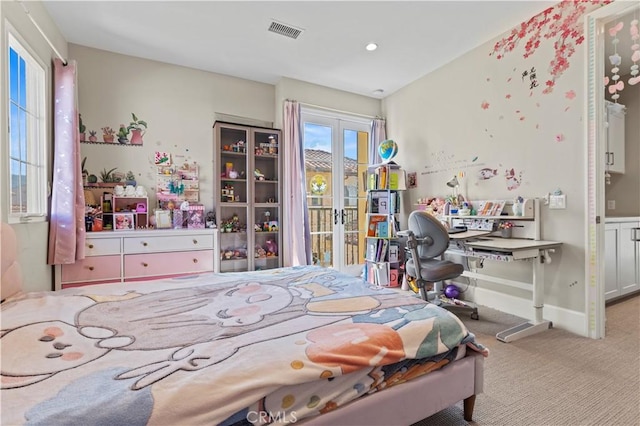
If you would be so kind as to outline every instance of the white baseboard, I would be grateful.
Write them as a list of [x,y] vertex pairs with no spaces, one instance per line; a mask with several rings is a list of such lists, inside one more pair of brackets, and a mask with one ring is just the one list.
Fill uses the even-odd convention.
[[[534,320],[534,312],[532,300],[517,297],[498,292],[477,287],[474,288],[473,302],[485,306],[529,320]],[[553,327],[565,330],[581,336],[588,337],[586,322],[586,314],[583,312],[574,311],[559,307],[545,304],[543,310],[543,319],[553,322]],[[479,309],[480,318],[482,316],[481,308]]]

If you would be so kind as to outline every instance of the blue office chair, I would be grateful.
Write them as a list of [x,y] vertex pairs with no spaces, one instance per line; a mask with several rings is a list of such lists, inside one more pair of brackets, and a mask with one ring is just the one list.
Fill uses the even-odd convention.
[[449,236],[447,230],[437,218],[430,214],[423,211],[414,211],[409,215],[408,224],[408,230],[401,231],[397,234],[407,238],[405,261],[405,272],[409,284],[413,291],[420,294],[424,300],[452,311],[467,311],[471,313],[471,319],[479,319],[477,308],[469,303],[458,301],[446,301],[437,296],[445,286],[437,287],[436,283],[442,282],[453,279],[461,275],[464,270],[463,265],[442,259],[442,256],[449,246]]

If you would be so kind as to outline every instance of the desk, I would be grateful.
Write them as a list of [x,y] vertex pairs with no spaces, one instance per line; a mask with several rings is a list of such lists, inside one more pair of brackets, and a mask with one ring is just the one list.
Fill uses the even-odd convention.
[[544,291],[544,268],[545,260],[550,259],[550,253],[563,244],[561,242],[518,238],[508,239],[490,236],[490,232],[478,231],[468,231],[463,233],[451,234],[450,239],[456,247],[449,249],[449,253],[482,259],[487,259],[501,261],[508,261],[531,260],[533,265],[532,283],[524,283],[465,270],[462,276],[479,279],[529,290],[533,293],[534,320],[526,322],[496,334],[496,339],[505,342],[510,342],[542,331],[551,327],[551,322],[543,319]]

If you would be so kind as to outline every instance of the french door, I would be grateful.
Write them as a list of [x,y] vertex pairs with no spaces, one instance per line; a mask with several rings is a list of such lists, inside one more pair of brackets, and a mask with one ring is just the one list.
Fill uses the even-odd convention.
[[317,265],[331,267],[347,273],[356,275],[360,273],[364,260],[364,248],[366,205],[366,189],[362,180],[368,164],[368,142],[372,120],[333,114],[323,111],[303,109],[301,117],[305,160],[306,187],[308,215],[310,223],[313,263]]

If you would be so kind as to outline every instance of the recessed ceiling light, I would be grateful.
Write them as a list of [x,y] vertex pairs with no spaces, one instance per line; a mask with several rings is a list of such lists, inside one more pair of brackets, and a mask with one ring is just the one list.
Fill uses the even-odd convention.
[[379,46],[375,43],[368,43],[365,48],[369,51],[373,51],[377,49],[378,47]]
[[373,91],[373,94],[376,95],[381,95],[385,92],[384,91],[383,89],[377,89]]

